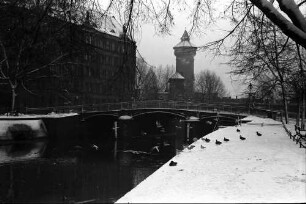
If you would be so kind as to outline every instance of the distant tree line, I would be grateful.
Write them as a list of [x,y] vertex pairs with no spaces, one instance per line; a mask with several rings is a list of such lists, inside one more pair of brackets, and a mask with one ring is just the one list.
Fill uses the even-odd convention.
[[[144,100],[153,100],[158,99],[160,92],[167,92],[169,87],[169,80],[175,73],[175,67],[172,65],[168,65],[164,66],[160,65],[157,68],[150,66],[143,58],[139,57],[137,59],[137,87],[139,94],[139,99]],[[195,75],[194,91],[200,95],[200,100],[205,102],[212,100],[217,98],[215,97],[223,97],[228,95],[227,91],[221,79],[215,72],[209,70],[205,70]]]

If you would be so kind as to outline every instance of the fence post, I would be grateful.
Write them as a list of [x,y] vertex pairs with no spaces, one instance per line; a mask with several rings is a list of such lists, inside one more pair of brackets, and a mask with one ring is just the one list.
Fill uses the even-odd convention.
[[190,137],[189,139],[190,135],[189,136],[190,132],[190,124],[191,123],[187,122],[187,126],[186,139],[188,143],[189,141]]

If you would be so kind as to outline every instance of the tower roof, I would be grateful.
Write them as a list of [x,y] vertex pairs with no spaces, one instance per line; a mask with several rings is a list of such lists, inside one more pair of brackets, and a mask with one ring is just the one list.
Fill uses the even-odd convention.
[[190,38],[186,30],[185,30],[181,38],[181,41],[190,41]]
[[175,75],[174,73],[170,78],[171,79],[185,79],[180,73],[176,72],[175,71]]
[[183,47],[192,47],[196,48],[196,46],[191,43],[190,40],[189,34],[188,34],[186,30],[185,30],[181,38],[181,42],[174,46],[174,48]]

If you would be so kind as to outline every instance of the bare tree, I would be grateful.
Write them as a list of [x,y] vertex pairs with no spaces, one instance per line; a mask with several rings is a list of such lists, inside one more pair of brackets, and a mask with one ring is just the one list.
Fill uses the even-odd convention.
[[38,94],[31,91],[31,82],[48,77],[58,77],[59,72],[54,69],[55,65],[60,65],[64,63],[72,63],[71,57],[76,56],[80,50],[76,49],[77,43],[77,39],[76,31],[78,26],[84,24],[90,24],[94,26],[95,22],[91,16],[92,8],[87,7],[88,1],[84,0],[70,1],[47,0],[43,1],[31,1],[15,0],[13,1],[1,1],[0,6],[0,76],[1,84],[7,84],[11,91],[11,111],[15,111],[16,99],[19,91],[23,89],[33,94]]
[[158,90],[159,92],[158,85],[158,81],[155,73],[153,69],[154,68],[150,68],[147,73],[144,80],[145,82],[142,91],[141,98],[147,100],[153,100],[158,99]]
[[167,85],[170,77],[175,73],[175,67],[170,65],[162,66],[161,64],[156,70],[156,76],[158,81],[158,85],[159,91],[165,91],[167,89]]
[[288,122],[287,100],[288,96],[287,91],[289,86],[288,81],[290,75],[297,70],[297,61],[294,53],[296,53],[294,43],[283,34],[267,19],[263,15],[257,14],[249,14],[250,22],[247,26],[248,30],[244,30],[243,33],[239,33],[240,38],[237,38],[232,50],[231,53],[232,58],[231,63],[235,68],[231,73],[248,76],[249,80],[254,82],[259,81],[264,77],[268,79],[281,88],[283,104],[286,122]]
[[[200,32],[204,33],[205,27],[209,24],[214,22],[216,16],[215,7],[221,5],[216,3],[218,1],[208,0],[197,0],[192,2],[185,0],[176,1],[170,0],[151,1],[141,0],[131,0],[127,1],[121,0],[116,1],[111,1],[107,7],[110,12],[117,13],[121,20],[128,25],[127,28],[129,33],[134,33],[135,29],[139,29],[143,23],[152,23],[158,32],[163,33],[171,33],[171,28],[175,22],[175,17],[173,13],[176,11],[180,12],[181,11],[189,12],[191,29],[189,30],[192,32]],[[220,13],[229,13],[231,19],[234,23],[234,28],[222,39],[207,44],[205,47],[213,45],[219,45],[223,43],[225,38],[232,35],[234,31],[238,28],[247,20],[246,15],[255,7],[262,11],[265,16],[270,19],[272,23],[281,29],[283,33],[303,47],[306,48],[306,20],[300,8],[305,4],[305,1],[299,0],[231,0],[226,8],[226,9]]]
[[[278,5],[277,6],[274,0],[270,1],[266,0],[249,0],[258,8],[270,19],[272,23],[279,27],[282,31],[285,34],[289,37],[294,41],[302,46],[302,47],[306,48],[306,20],[300,9],[300,8],[306,1],[283,0],[277,0]],[[279,5],[280,11],[278,8]]]
[[202,71],[196,75],[195,86],[196,92],[197,92],[201,93],[202,97],[202,100],[207,100],[209,101],[217,98],[218,97],[224,97],[227,93],[227,92],[223,83],[219,76],[216,75],[215,72],[213,72],[209,70],[204,70],[206,71]]
[[146,76],[149,70],[149,67],[144,59],[140,57],[137,57],[136,60],[136,65],[137,69],[136,76],[136,90],[138,90],[137,99],[141,99],[143,97],[144,87],[146,83]]

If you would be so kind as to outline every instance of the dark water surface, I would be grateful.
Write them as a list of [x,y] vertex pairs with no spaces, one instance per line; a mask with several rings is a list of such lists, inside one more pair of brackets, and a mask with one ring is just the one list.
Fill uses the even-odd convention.
[[59,150],[58,152],[56,144],[52,144],[48,141],[37,141],[35,142],[22,142],[0,146],[0,203],[14,202],[15,203],[53,203],[92,202],[114,202],[146,178],[172,157],[175,156],[170,154],[149,154],[136,151],[122,151],[116,148],[118,142],[113,142],[114,148],[110,151],[104,151],[94,148],[86,148],[76,145],[71,148],[67,147],[67,151]]
[[182,150],[186,144],[190,144],[197,139],[215,130],[218,124],[223,125],[232,125],[221,123],[210,117],[206,120],[202,120],[198,125],[190,124],[189,137],[186,137],[186,123],[179,119],[166,117],[162,118],[158,115],[149,117],[140,117],[134,120],[134,125],[128,124],[121,124],[119,138],[115,139],[112,121],[103,118],[83,123],[85,128],[75,130],[75,132],[65,131],[66,124],[62,122],[53,127],[63,126],[46,140],[22,142],[16,142],[9,144],[0,144],[0,203],[112,203],[116,201],[150,175],[175,155],[176,150]]

